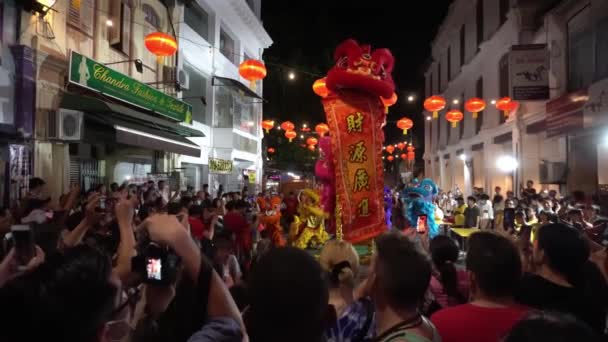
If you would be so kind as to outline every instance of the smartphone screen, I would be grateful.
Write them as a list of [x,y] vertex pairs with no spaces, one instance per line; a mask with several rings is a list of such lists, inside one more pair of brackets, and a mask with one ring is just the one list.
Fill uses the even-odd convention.
[[427,216],[425,215],[420,215],[418,216],[417,227],[417,232],[421,234],[425,234],[427,231]]
[[147,276],[148,280],[161,281],[162,279],[162,260],[159,258],[148,258],[147,263]]
[[30,260],[35,256],[35,244],[34,240],[33,233],[29,225],[12,225],[11,228],[16,256],[19,266],[27,265]]

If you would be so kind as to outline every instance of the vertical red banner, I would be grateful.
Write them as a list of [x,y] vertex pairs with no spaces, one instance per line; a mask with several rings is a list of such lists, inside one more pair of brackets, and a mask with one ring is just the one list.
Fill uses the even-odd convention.
[[385,115],[383,106],[378,97],[354,91],[344,91],[337,94],[332,94],[322,100],[330,131],[336,176],[336,190],[342,209],[342,218],[344,239],[354,243],[373,238],[386,230],[383,195],[383,190],[384,181],[383,176],[382,149],[384,137],[382,130],[382,125]]

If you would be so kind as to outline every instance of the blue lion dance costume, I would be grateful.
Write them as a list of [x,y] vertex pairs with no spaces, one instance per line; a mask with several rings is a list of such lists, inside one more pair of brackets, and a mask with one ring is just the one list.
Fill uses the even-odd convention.
[[415,226],[419,215],[426,215],[429,232],[429,238],[433,238],[439,234],[439,227],[435,221],[435,206],[433,203],[433,198],[438,192],[438,187],[432,180],[427,178],[420,181],[416,179],[411,182],[403,191],[401,195],[402,202],[404,203],[403,209],[404,213],[404,217],[408,219],[410,225]]

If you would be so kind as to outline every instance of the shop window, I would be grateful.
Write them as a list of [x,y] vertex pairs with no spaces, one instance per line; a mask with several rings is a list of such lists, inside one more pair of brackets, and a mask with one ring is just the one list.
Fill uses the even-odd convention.
[[237,64],[239,59],[236,50],[236,45],[234,40],[222,27],[220,30],[220,52],[229,60],[233,63]]
[[184,16],[184,20],[186,24],[203,38],[209,42],[209,14],[200,6],[194,2],[189,2],[189,4],[185,11]]
[[[128,56],[130,55],[130,49],[132,14],[132,5],[130,1],[124,0],[112,0],[110,3],[110,17],[113,24],[112,26],[108,28],[109,32],[109,42],[112,47],[117,50]],[[93,17],[89,17],[88,20]]]
[[[482,99],[484,98],[483,87],[483,78],[481,77],[477,80],[476,85],[476,97]],[[484,116],[483,111],[478,113],[478,116],[475,122],[476,127],[475,132],[478,133],[483,125],[483,120]]]
[[463,66],[465,62],[466,40],[465,30],[465,26],[463,24],[460,29],[460,66]]
[[210,125],[210,119],[207,115],[207,106],[203,102],[203,98],[206,98],[208,79],[198,70],[192,65],[188,63],[184,63],[184,71],[188,76],[188,89],[183,89],[183,100],[192,106],[192,110],[193,120],[205,124]]
[[260,108],[259,104],[254,104],[254,99],[244,96],[228,87],[215,87],[216,114],[213,126],[220,128],[234,128],[253,135],[257,135],[258,129],[256,122],[259,122],[260,114]]
[[250,153],[255,154],[257,153],[257,141],[255,140],[244,137],[234,133],[233,138],[233,145],[236,149]]
[[484,8],[483,4],[484,0],[479,0],[477,1],[476,10],[476,34],[477,46],[479,49],[479,47],[484,40]]
[[[508,52],[500,59],[499,64],[499,97],[509,96],[510,93],[509,88],[509,77],[508,56]],[[501,111],[498,111],[499,119],[500,117],[499,121],[501,124],[507,121],[504,115]]]
[[591,24],[591,7],[587,6],[571,18],[567,23],[568,39],[568,91],[574,91],[585,88],[592,83],[594,67],[593,58],[594,54],[593,47],[593,32]]
[[69,4],[67,20],[67,24],[81,31],[89,36],[93,36],[93,28],[94,22],[92,19],[94,16],[95,0],[70,0]]

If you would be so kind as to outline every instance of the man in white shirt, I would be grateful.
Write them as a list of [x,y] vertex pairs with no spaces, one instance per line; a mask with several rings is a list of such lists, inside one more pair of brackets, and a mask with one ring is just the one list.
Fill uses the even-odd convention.
[[478,204],[480,211],[480,229],[492,229],[492,225],[494,218],[494,213],[492,204],[488,195],[486,194],[481,194]]

